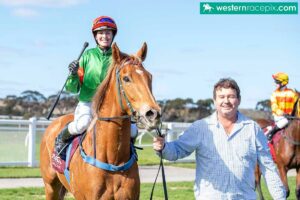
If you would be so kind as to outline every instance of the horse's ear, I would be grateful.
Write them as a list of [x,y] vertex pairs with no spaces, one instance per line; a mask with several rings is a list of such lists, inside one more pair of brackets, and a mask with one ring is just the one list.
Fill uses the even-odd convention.
[[141,59],[143,62],[145,60],[147,53],[147,45],[145,41],[143,44],[143,45],[140,50],[136,53],[137,57]]
[[117,63],[120,63],[122,59],[122,56],[120,51],[116,43],[114,42],[112,46],[112,56],[113,60]]

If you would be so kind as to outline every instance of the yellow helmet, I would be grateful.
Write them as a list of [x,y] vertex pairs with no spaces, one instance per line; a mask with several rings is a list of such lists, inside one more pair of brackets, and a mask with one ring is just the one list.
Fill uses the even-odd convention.
[[283,86],[288,84],[289,80],[289,78],[287,74],[282,72],[278,72],[280,73],[273,74],[272,76],[276,83],[278,83],[282,85]]

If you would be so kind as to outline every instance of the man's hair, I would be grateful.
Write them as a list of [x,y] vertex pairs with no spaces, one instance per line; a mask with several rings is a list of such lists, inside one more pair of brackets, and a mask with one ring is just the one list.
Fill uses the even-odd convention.
[[237,97],[240,101],[241,100],[240,89],[238,85],[235,80],[234,80],[231,78],[223,78],[219,80],[214,86],[213,94],[213,98],[216,99],[216,91],[222,88],[230,88],[235,90],[237,95]]

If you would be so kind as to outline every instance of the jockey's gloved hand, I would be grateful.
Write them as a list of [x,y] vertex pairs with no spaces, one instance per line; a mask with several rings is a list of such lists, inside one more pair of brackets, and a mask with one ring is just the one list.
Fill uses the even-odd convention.
[[79,61],[77,60],[75,60],[71,62],[68,67],[70,72],[72,75],[76,75],[79,68]]
[[288,119],[289,119],[290,115],[288,114],[284,114],[283,116]]

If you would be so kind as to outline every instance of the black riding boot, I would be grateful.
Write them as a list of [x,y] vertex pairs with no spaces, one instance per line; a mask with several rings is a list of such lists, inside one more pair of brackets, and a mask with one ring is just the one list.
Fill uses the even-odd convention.
[[64,149],[67,145],[70,140],[76,136],[70,134],[68,130],[68,126],[65,126],[58,136],[57,137],[55,141],[55,149],[56,153],[60,156],[58,157],[62,158],[64,161],[66,157],[66,151],[65,153]]
[[268,142],[269,141],[271,141],[275,133],[281,129],[276,126],[271,130],[270,131],[267,135]]

